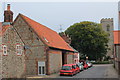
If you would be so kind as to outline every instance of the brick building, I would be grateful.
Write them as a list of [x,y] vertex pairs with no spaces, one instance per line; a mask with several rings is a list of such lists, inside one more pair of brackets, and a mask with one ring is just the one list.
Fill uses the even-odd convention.
[[75,50],[59,36],[60,35],[56,32],[41,24],[25,16],[26,15],[19,14],[15,20],[13,22],[13,13],[10,9],[10,4],[8,4],[7,9],[8,10],[4,11],[4,22],[0,23],[1,26],[0,27],[1,30],[0,35],[1,42],[0,51],[1,56],[0,57],[2,61],[0,61],[1,63],[2,69],[1,74],[3,78],[19,78],[24,77],[28,75],[48,75],[59,71],[62,65],[68,63],[74,63],[74,56]]
[[118,72],[119,76],[120,74],[120,30],[116,30],[115,32],[114,30],[114,63],[115,67]]
[[114,33],[114,57],[115,61],[114,59],[115,63],[114,62],[115,66],[115,67],[117,71],[119,76],[120,76],[120,0],[118,3],[118,30],[115,30]]

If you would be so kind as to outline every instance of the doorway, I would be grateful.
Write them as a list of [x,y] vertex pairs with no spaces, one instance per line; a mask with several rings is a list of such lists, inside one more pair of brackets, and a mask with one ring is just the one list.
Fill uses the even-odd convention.
[[62,52],[62,65],[67,64],[67,54],[64,52]]
[[45,75],[45,62],[40,62],[42,61],[38,62],[38,75]]

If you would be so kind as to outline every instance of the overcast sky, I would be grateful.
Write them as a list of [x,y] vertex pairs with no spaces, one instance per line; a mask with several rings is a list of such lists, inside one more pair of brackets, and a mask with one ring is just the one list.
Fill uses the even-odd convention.
[[67,29],[69,26],[74,24],[75,23],[83,21],[91,21],[99,23],[102,18],[114,18],[114,30],[118,30],[118,4],[117,2],[5,2],[1,4],[2,8],[2,10],[0,6],[0,12],[2,15],[0,19],[0,22],[3,21],[3,11],[6,9],[7,3],[10,3],[11,5],[11,10],[13,11],[14,15],[14,20],[19,13],[20,13],[31,18],[36,21],[54,30],[55,31],[60,32],[60,26],[61,24],[62,28],[63,31]]

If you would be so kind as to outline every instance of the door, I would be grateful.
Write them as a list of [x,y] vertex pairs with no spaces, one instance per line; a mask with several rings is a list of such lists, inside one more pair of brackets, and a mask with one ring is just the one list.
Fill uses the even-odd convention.
[[62,52],[62,65],[67,64],[67,54],[64,52]]
[[38,75],[45,75],[45,62],[38,62]]

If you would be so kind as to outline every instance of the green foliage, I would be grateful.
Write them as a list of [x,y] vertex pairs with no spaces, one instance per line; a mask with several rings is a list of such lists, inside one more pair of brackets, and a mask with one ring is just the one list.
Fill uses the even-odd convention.
[[103,60],[107,61],[111,59],[111,57],[109,56],[105,56],[105,59]]
[[108,34],[102,30],[102,29],[101,25],[93,22],[85,21],[84,22],[76,23],[75,24],[70,26],[65,32],[67,34],[71,37],[72,40],[71,45],[72,46],[81,53],[85,56],[85,55],[89,57],[89,59],[93,59],[97,60],[103,58],[101,57],[105,56],[108,48],[108,45],[107,44],[109,39],[108,38]]
[[64,33],[65,32],[60,32],[59,34],[61,37]]

